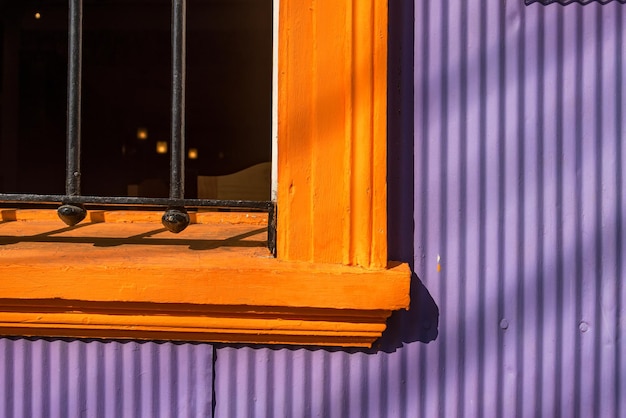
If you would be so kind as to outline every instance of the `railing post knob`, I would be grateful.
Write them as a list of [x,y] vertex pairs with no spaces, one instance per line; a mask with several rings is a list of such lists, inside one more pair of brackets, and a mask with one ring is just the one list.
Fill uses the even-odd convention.
[[63,204],[57,209],[57,213],[59,217],[65,224],[69,226],[73,226],[85,219],[87,212],[85,208],[81,205],[77,204]]
[[182,231],[188,226],[190,222],[190,218],[187,212],[184,207],[173,207],[175,208],[170,208],[163,214],[162,219],[162,223],[169,231],[174,233],[178,233]]

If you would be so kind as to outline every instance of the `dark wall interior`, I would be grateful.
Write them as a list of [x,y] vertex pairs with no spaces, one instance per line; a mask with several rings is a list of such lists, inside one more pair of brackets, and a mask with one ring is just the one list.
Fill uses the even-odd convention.
[[[92,195],[125,195],[129,184],[137,184],[152,178],[167,186],[169,176],[169,154],[156,154],[156,141],[170,141],[170,1],[146,1],[86,0],[84,4],[82,146],[82,193]],[[190,0],[188,4],[186,122],[187,148],[198,149],[198,159],[187,161],[188,197],[194,197],[195,176],[228,174],[271,158],[271,128],[272,0]],[[6,192],[63,193],[65,169],[67,38],[67,1],[0,1],[4,32],[12,30],[19,45],[18,62],[3,62],[3,68],[18,65],[19,92],[14,104],[17,108],[17,190],[1,190]],[[144,141],[137,138],[137,128],[146,128],[149,136]],[[14,101],[4,97],[1,104],[8,107]]]

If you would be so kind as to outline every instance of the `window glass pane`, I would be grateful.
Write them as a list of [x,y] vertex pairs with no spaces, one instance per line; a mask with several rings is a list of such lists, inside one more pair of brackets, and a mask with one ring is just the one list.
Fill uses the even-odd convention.
[[[169,180],[170,92],[171,87],[170,2],[162,0],[84,0],[82,128],[82,193],[88,195],[119,195],[134,194],[165,197]],[[212,176],[230,174],[271,158],[272,0],[189,0],[188,4],[187,33],[186,133],[187,197],[197,197],[196,176]],[[64,194],[67,66],[67,1],[45,1],[0,1],[5,23],[9,19],[16,23],[17,58],[2,67],[17,66],[19,89],[15,99],[19,123],[15,137],[18,180],[15,190],[0,189],[1,192],[44,193]],[[2,101],[10,106],[8,97]]]

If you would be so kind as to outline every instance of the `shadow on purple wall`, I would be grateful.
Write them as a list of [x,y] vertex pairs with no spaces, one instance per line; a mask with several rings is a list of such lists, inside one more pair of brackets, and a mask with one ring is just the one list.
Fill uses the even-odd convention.
[[423,284],[416,274],[412,274],[410,294],[411,302],[411,308],[407,311],[403,310],[393,312],[387,322],[387,328],[380,339],[375,342],[373,348],[367,352],[377,352],[381,351],[389,353],[394,352],[405,344],[416,342],[428,343],[435,340],[438,335],[439,309],[428,290]]
[[[390,0],[389,5],[388,93],[388,252],[390,260],[406,262],[413,268],[414,246],[414,179],[415,175],[414,158],[414,72],[413,68],[414,52],[414,2],[403,0]],[[374,346],[377,351],[392,352],[401,347],[404,343],[419,342],[427,343],[436,339],[438,334],[439,309],[430,294],[415,273],[411,280],[411,310],[394,312],[387,322],[387,329]]]

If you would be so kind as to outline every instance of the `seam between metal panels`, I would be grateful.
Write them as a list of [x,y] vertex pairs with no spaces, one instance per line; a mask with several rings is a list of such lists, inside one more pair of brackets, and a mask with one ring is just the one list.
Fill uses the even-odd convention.
[[211,374],[212,372],[211,381],[211,392],[212,390],[211,399],[211,417],[215,417],[217,398],[216,390],[217,376],[216,370],[217,366],[217,359],[218,351],[215,345],[213,343],[212,348],[212,367]]

